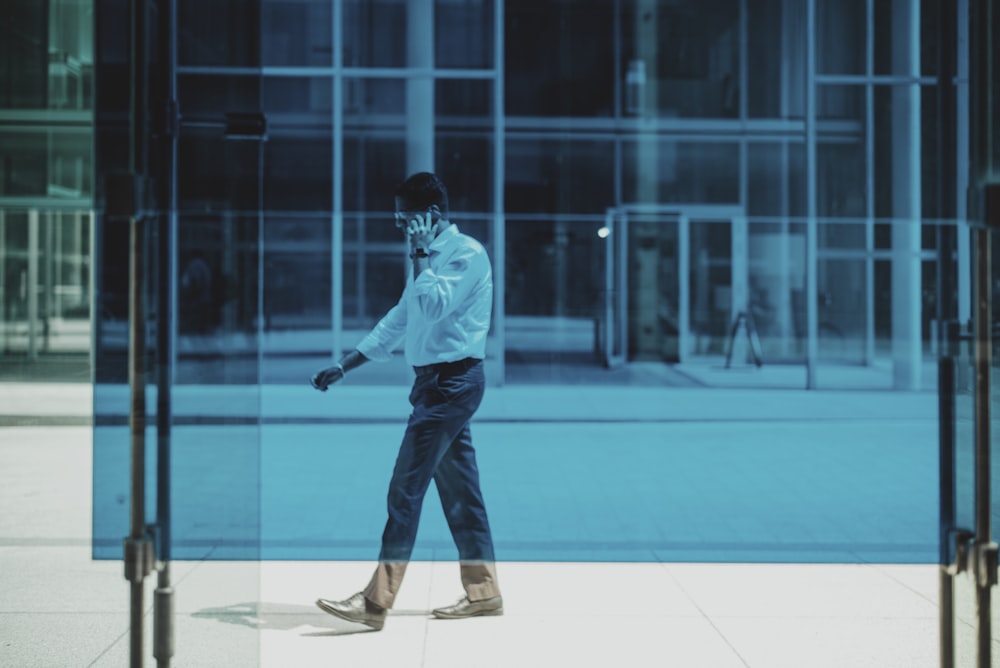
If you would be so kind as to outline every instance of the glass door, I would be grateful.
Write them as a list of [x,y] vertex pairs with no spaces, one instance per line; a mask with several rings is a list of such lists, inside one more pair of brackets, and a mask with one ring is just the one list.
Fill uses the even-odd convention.
[[714,207],[688,206],[668,209],[635,206],[608,210],[606,225],[606,266],[601,328],[604,359],[609,367],[619,366],[626,361],[657,361],[676,363],[698,355],[725,358],[736,318],[750,307],[746,288],[748,268],[747,228],[737,211]]
[[627,361],[680,361],[682,335],[687,332],[687,303],[682,304],[681,276],[685,274],[687,254],[681,250],[680,216],[676,213],[613,209],[608,214],[606,229],[605,288],[603,292],[602,329],[602,345],[606,365],[612,368],[620,366]]
[[687,308],[682,309],[681,300],[686,250],[680,247],[679,215],[634,211],[629,216],[624,262],[627,269],[627,287],[625,303],[628,309],[626,342],[628,358],[636,362],[650,361],[679,362],[681,357],[682,337],[689,329],[685,326]]

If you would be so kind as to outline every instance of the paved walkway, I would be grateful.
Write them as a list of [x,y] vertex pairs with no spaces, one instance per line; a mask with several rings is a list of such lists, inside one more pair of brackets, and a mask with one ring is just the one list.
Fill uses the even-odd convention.
[[[322,613],[311,604],[316,597],[346,597],[361,587],[373,567],[363,554],[378,547],[374,537],[355,532],[356,559],[228,560],[189,559],[172,562],[176,593],[176,666],[525,666],[844,667],[937,666],[937,566],[872,559],[843,563],[708,562],[707,552],[604,559],[540,559],[537,550],[512,555],[499,566],[507,611],[504,617],[445,622],[431,619],[427,611],[460,595],[456,565],[437,543],[448,541],[429,504],[421,531],[425,559],[415,562],[383,632],[371,634]],[[93,561],[92,484],[102,467],[93,458],[92,406],[114,431],[128,404],[125,388],[99,387],[92,397],[90,385],[0,385],[0,498],[0,666],[122,666],[128,663],[128,587],[119,561]],[[599,442],[602,430],[624,428],[655,435],[666,429],[687,431],[689,448],[727,446],[740,467],[718,483],[724,487],[744,478],[763,485],[753,454],[769,444],[780,455],[780,433],[811,442],[822,456],[787,472],[785,480],[803,500],[811,495],[802,478],[839,463],[891,483],[894,473],[831,446],[869,434],[879,441],[900,433],[897,450],[912,438],[934,439],[934,393],[855,392],[740,389],[591,388],[564,386],[509,386],[491,389],[479,417],[484,471],[503,460],[493,438],[531,450],[526,435],[558,425]],[[194,433],[262,413],[261,433],[345,434],[367,429],[398,433],[406,388],[345,386],[320,394],[289,386],[178,389],[175,411]],[[628,532],[641,537],[652,525],[628,525],[615,496],[588,487],[574,491],[564,504],[557,493],[579,470],[524,480],[521,488],[492,480],[499,546],[538,548],[546,511],[517,503],[540,493],[562,513],[581,508],[576,526],[629,548]],[[296,509],[314,513],[327,499],[264,503],[274,514],[263,535],[295,540]],[[688,506],[672,520],[718,515],[700,481],[675,498]],[[855,517],[862,532],[887,527],[858,506],[841,517]],[[607,465],[619,441],[588,448],[591,465]],[[726,516],[732,527],[757,515],[743,507]],[[929,483],[922,464],[909,474],[907,485]],[[349,469],[319,479],[346,481],[358,475]],[[917,517],[909,530],[918,531],[935,518]],[[587,512],[610,506],[616,510],[596,519]],[[378,531],[364,520],[350,531]],[[534,447],[558,446],[555,435]],[[513,540],[500,532],[529,531]],[[100,499],[126,507],[127,498]],[[264,447],[284,440],[263,436]],[[273,462],[289,461],[275,448]],[[493,467],[510,475],[517,468]],[[881,502],[894,496],[891,484]],[[839,493],[834,486],[816,494]],[[369,520],[366,503],[358,513]]]

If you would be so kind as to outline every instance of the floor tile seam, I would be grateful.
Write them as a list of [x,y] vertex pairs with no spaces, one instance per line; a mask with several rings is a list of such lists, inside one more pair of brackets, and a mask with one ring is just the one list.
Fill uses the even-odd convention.
[[[425,601],[430,608],[436,572],[438,570],[435,565],[441,563],[447,563],[443,560],[433,559],[430,566],[426,584]],[[429,640],[431,629],[430,625],[425,621],[421,638],[421,645],[418,666],[428,666],[427,659]]]
[[58,610],[12,610],[0,609],[0,615],[7,616],[62,616],[78,617],[82,615],[89,616],[118,615],[128,615],[129,612],[124,605],[119,609],[111,610],[103,610],[91,609],[85,610],[62,608]]
[[886,569],[887,564],[869,563],[868,566],[874,569],[900,586],[920,598],[926,601],[936,608],[940,609],[940,601],[930,596],[897,577]]
[[130,628],[126,628],[126,630],[120,634],[102,651],[98,655],[94,660],[87,664],[87,668],[90,668],[96,665],[115,648],[115,646],[122,642],[129,637],[131,631]]
[[[4,536],[0,535],[0,548],[12,548],[37,550],[80,549],[90,548],[92,544],[92,539],[88,537],[84,538],[64,537],[42,537]],[[120,560],[91,560],[94,561],[121,561]]]
[[765,615],[745,614],[718,614],[710,615],[710,618],[722,621],[728,620],[785,621],[791,620],[800,621],[830,622],[842,622],[855,621],[868,623],[873,622],[922,622],[931,621],[937,623],[938,615],[870,615],[852,611],[841,614],[832,614],[816,615],[804,614],[800,612],[790,612],[786,614],[769,614]]
[[666,571],[668,576],[680,590],[688,600],[698,611],[702,619],[707,622],[739,661],[747,668],[751,668],[751,665],[746,657],[740,652],[729,638],[708,614],[673,572],[668,562],[660,562],[661,567]]

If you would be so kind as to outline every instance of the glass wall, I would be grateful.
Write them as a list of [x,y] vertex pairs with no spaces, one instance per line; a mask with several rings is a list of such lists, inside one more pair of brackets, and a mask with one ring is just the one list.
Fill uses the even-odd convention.
[[[176,81],[153,79],[153,104],[176,82],[177,134],[161,133],[151,112],[147,169],[153,176],[147,322],[173,337],[165,362],[157,328],[149,368],[173,381],[176,488],[194,490],[178,506],[173,541],[178,555],[196,555],[207,546],[230,558],[344,554],[343,545],[316,529],[335,521],[301,495],[277,496],[320,458],[329,472],[359,458],[330,443],[317,425],[360,418],[336,414],[305,384],[311,373],[353,346],[399,298],[407,272],[404,242],[392,222],[394,188],[409,172],[433,168],[449,184],[451,219],[486,245],[497,277],[495,320],[486,363],[495,384],[724,385],[723,363],[747,368],[754,351],[765,367],[866,369],[882,375],[846,378],[851,387],[921,389],[936,315],[923,295],[936,273],[938,222],[924,222],[940,172],[925,125],[936,123],[935,79],[925,77],[919,44],[927,25],[919,2],[881,3],[766,0],[679,2],[648,0],[483,3],[447,1],[209,3],[178,0]],[[117,485],[123,483],[126,227],[98,206],[96,354],[101,461]],[[99,178],[124,166],[124,96],[99,97],[96,151]],[[352,373],[350,384],[405,386],[413,376],[402,357]],[[101,90],[118,90],[125,60],[119,37],[100,40]],[[750,384],[825,387],[804,374],[750,377]],[[250,510],[218,491],[228,483],[219,463],[233,459],[232,481]],[[99,526],[106,541],[123,532],[121,508]],[[119,20],[109,0],[96,25],[113,36]],[[221,444],[206,468],[197,453],[216,437]],[[158,300],[165,282],[174,292],[175,311]]]
[[[239,375],[284,383],[356,342],[398,296],[402,246],[388,220],[392,187],[418,164],[440,171],[451,188],[453,219],[486,242],[501,278],[491,350],[497,382],[592,374],[608,365],[600,346],[608,273],[617,271],[601,231],[609,210],[654,206],[673,221],[697,211],[685,235],[683,261],[665,229],[663,258],[685,286],[684,311],[668,317],[690,345],[655,343],[665,366],[713,364],[724,358],[739,312],[753,313],[766,364],[895,365],[903,345],[930,354],[935,340],[938,237],[914,221],[959,217],[961,183],[942,191],[943,157],[961,151],[961,124],[949,145],[938,138],[941,110],[936,0],[890,3],[816,0],[812,30],[808,3],[767,0],[692,3],[639,0],[568,2],[318,2],[200,3],[178,1],[177,98],[178,109],[176,259],[178,379],[212,379],[197,364],[224,353],[258,364],[246,342],[260,335],[263,365]],[[91,199],[100,174],[126,163],[124,120],[108,114],[95,137],[91,110],[126,108],[127,47],[101,39],[104,86],[93,86],[93,38],[126,30],[128,16],[113,10],[94,15],[89,1],[15,2],[5,23],[0,93],[0,202],[3,206],[2,351],[6,361],[89,352],[91,234],[103,250],[96,305],[98,336],[124,323],[121,265],[125,249],[113,223],[92,225]],[[226,118],[258,112],[267,118],[266,138],[245,141],[226,133]],[[371,376],[371,382],[406,382],[406,368],[395,364]],[[920,331],[902,336],[899,323],[914,313]],[[635,312],[623,324],[634,340],[643,325]],[[517,371],[527,361],[550,369],[543,373]],[[632,362],[650,357],[632,344]]]
[[60,379],[89,382],[89,366],[92,278],[93,111],[94,100],[92,3],[88,0],[13,1],[5,4],[0,29],[0,380]]

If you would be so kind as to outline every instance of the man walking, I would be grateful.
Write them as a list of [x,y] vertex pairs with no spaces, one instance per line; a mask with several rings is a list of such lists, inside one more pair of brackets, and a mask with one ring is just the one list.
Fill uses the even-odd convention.
[[316,605],[330,614],[380,630],[399,590],[415,541],[423,499],[432,479],[436,485],[446,518],[459,553],[461,581],[467,594],[454,605],[432,610],[437,618],[453,619],[504,613],[496,576],[492,539],[482,494],[469,424],[483,397],[485,382],[482,363],[492,310],[492,269],[484,247],[448,220],[448,196],[443,182],[434,174],[423,172],[408,177],[395,191],[395,223],[407,236],[412,269],[401,298],[354,350],[314,376],[311,384],[321,391],[344,378],[346,373],[370,360],[386,361],[402,341],[407,362],[414,367],[416,377],[409,398],[413,407],[398,454],[388,491],[388,514],[377,567],[366,589],[341,602],[319,598]]

